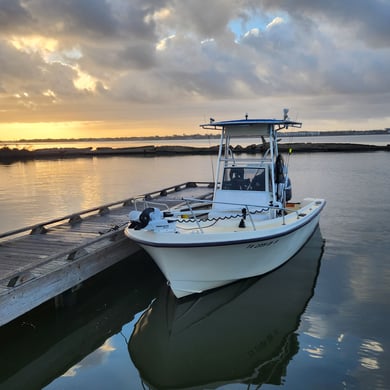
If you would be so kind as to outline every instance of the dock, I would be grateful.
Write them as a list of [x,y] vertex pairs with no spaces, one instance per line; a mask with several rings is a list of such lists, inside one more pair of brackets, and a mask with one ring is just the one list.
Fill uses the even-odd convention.
[[208,182],[187,182],[153,192],[95,207],[83,211],[12,231],[0,234],[0,327],[53,298],[59,300],[62,293],[77,288],[84,281],[140,250],[139,246],[128,239],[124,234],[124,230],[127,225],[129,212],[135,209],[137,202],[163,203],[171,207],[185,203],[184,198],[196,198],[205,199],[211,196],[213,184]]

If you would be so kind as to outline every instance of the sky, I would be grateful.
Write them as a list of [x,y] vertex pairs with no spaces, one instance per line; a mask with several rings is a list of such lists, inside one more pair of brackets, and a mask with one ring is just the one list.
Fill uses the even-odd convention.
[[208,122],[210,117],[219,120],[250,118],[282,118],[283,108],[290,108],[290,119],[302,121],[304,130],[347,130],[382,129],[390,126],[390,0],[99,0],[0,0],[0,140],[47,138],[115,137],[203,133],[199,124]]

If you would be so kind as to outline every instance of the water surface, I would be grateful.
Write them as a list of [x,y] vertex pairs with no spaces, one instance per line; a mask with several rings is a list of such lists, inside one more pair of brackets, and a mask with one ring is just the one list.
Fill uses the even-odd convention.
[[[390,155],[385,152],[370,153],[312,153],[292,155],[288,158],[295,200],[303,196],[324,197],[328,201],[320,221],[321,239],[304,248],[306,253],[270,275],[236,284],[179,305],[169,299],[163,277],[148,256],[142,252],[95,279],[67,298],[65,308],[55,312],[49,304],[0,329],[1,355],[0,388],[93,389],[125,389],[172,388],[165,378],[169,372],[169,380],[178,383],[177,388],[257,389],[272,389],[280,385],[287,389],[390,389],[390,307],[389,228],[388,224],[390,183],[389,177]],[[23,162],[0,166],[0,194],[1,232],[28,224],[189,180],[212,180],[213,159],[207,156],[141,158],[119,157]],[[184,367],[175,375],[175,365],[179,363]],[[163,359],[161,352],[171,352],[170,358]],[[170,350],[157,349],[170,344]],[[211,343],[213,332],[217,338]]]

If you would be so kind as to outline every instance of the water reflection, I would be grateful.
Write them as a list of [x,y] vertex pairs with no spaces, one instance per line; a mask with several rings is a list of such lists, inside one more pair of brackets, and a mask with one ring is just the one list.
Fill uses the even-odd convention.
[[229,383],[242,383],[259,386],[264,383],[279,385],[286,374],[286,369],[289,362],[299,349],[296,331],[299,325],[301,315],[313,294],[323,249],[323,241],[319,228],[302,250],[284,266],[264,277],[248,279],[202,295],[177,300],[167,288],[162,289],[159,296],[137,322],[129,343],[129,353],[145,384],[152,388],[160,389],[200,387],[214,388]]
[[39,389],[50,383],[59,376],[75,376],[82,365],[100,365],[114,350],[109,338],[120,331],[124,325],[130,322],[136,314],[145,309],[156,295],[161,284],[166,282],[150,258],[140,252],[85,283],[81,289],[64,297],[65,307],[57,311],[48,304],[0,328],[1,361],[0,370],[0,389]]
[[360,349],[360,364],[364,367],[368,369],[374,369],[376,370],[380,368],[380,366],[378,358],[380,354],[384,352],[382,345],[377,341],[365,339],[362,343]]
[[73,366],[60,376],[63,377],[74,377],[78,374],[80,370],[89,367],[97,367],[102,365],[108,360],[110,353],[115,351],[117,349],[111,345],[111,339],[108,339],[96,350],[86,357],[81,361]]

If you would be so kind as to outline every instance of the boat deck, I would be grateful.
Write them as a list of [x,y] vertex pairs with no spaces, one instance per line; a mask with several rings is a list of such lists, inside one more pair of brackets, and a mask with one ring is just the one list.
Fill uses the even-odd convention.
[[0,234],[0,327],[46,301],[76,286],[99,272],[138,251],[139,247],[125,236],[123,232],[127,224],[129,211],[134,210],[135,198],[153,202],[162,202],[172,206],[180,204],[183,198],[193,197],[206,199],[211,196],[212,184],[207,182],[188,182],[143,195],[96,207],[49,221]]
[[[181,234],[191,234],[202,231],[204,233],[219,235],[222,234],[230,234],[254,232],[264,232],[268,233],[273,230],[283,228],[289,225],[294,225],[300,219],[316,212],[317,209],[321,208],[323,204],[323,200],[319,199],[314,199],[308,198],[299,203],[294,203],[287,204],[287,212],[284,218],[276,218],[268,219],[268,214],[260,215],[262,214],[247,215],[244,226],[240,224],[242,217],[238,208],[236,215],[233,210],[228,211],[229,218],[225,218],[222,211],[218,220],[218,216],[209,220],[202,220],[201,217],[198,221],[182,219],[176,226],[178,230]],[[234,218],[230,216],[231,213],[237,217]]]

